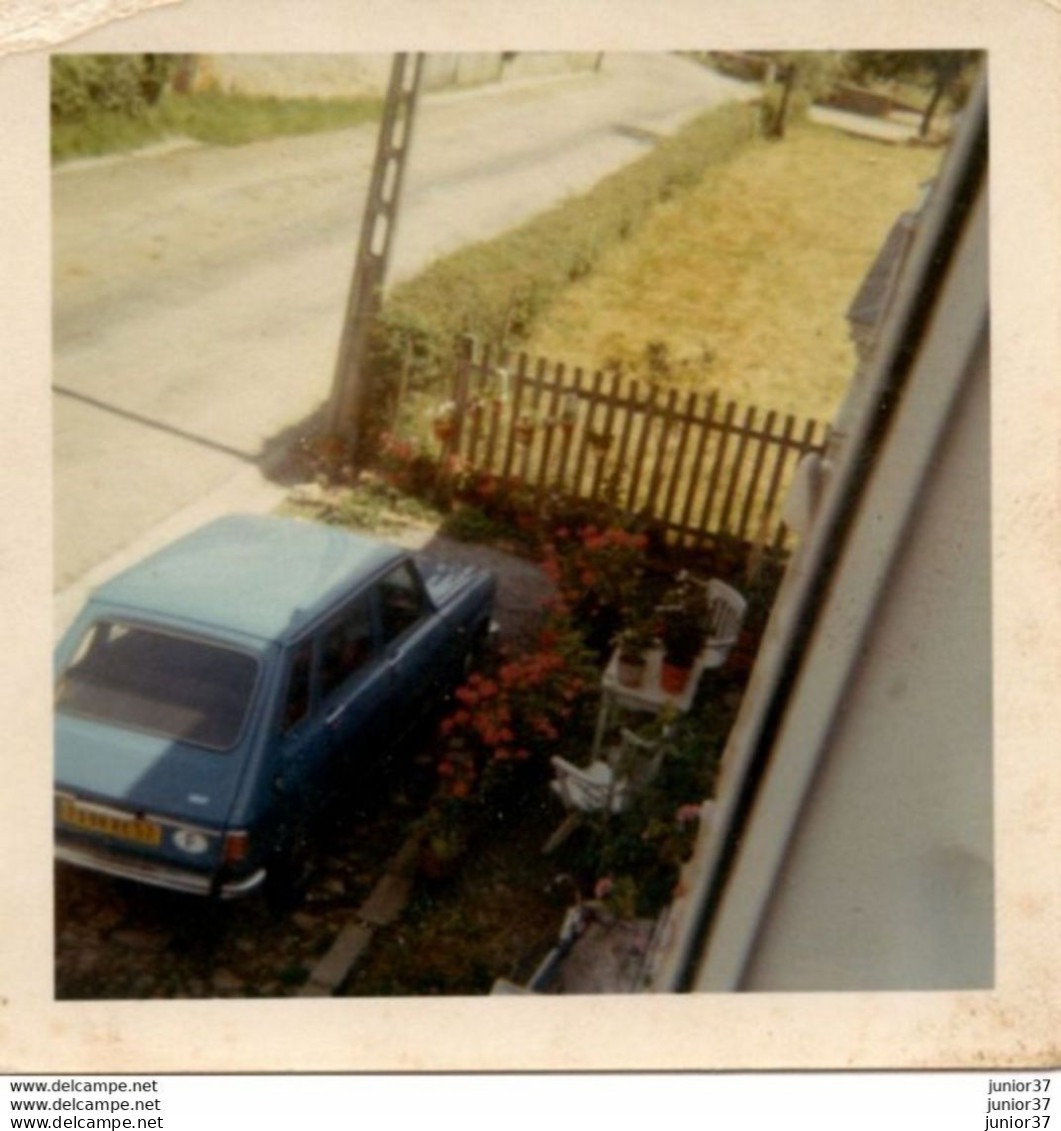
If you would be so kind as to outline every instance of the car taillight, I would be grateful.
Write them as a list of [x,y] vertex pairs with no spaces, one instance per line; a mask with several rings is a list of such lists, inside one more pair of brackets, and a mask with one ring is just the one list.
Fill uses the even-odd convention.
[[249,834],[245,831],[225,833],[223,848],[223,862],[228,865],[239,864],[246,859],[249,849]]

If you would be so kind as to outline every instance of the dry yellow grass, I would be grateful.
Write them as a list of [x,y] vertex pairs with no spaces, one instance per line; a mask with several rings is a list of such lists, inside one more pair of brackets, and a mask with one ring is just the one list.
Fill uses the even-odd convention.
[[571,287],[540,326],[530,345],[530,352],[594,369],[616,359],[629,371],[645,372],[643,361],[648,343],[665,343],[675,383],[687,388],[718,389],[724,397],[824,420],[831,420],[854,370],[855,356],[844,314],[896,216],[917,202],[920,185],[936,173],[941,152],[861,140],[819,126],[792,130],[783,143],[755,143],[726,165],[712,170],[698,189],[662,207],[635,240],[615,248],[590,279]]

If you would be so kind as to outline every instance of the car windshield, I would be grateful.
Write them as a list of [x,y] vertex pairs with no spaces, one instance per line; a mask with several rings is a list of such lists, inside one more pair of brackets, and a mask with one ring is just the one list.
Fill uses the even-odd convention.
[[89,628],[58,682],[55,708],[63,713],[142,730],[214,750],[229,750],[237,742],[251,698],[258,667],[254,657],[227,646],[115,621],[98,621]]

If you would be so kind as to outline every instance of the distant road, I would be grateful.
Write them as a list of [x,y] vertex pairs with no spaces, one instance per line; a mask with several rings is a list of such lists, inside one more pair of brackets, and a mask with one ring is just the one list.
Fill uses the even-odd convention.
[[[261,462],[319,409],[328,396],[375,137],[372,127],[234,148],[172,147],[155,154],[78,164],[53,175],[54,257],[54,425],[56,588],[61,590],[151,528]],[[591,184],[644,151],[653,134],[665,134],[714,104],[754,95],[754,90],[671,55],[608,55],[600,72],[425,98],[415,128],[391,280],[407,277],[438,256],[472,240],[488,238]]]

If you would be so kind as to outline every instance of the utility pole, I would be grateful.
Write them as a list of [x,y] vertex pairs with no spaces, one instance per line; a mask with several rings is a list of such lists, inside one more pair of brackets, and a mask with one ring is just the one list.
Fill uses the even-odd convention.
[[351,460],[356,461],[365,391],[365,369],[369,331],[381,308],[383,284],[397,222],[401,190],[422,71],[424,56],[401,53],[394,57],[378,135],[377,148],[365,206],[353,276],[340,343],[328,413],[328,430],[348,441]]

